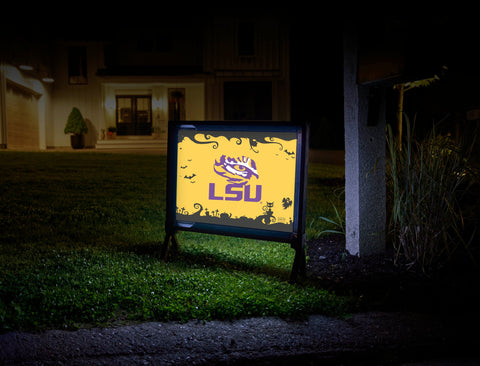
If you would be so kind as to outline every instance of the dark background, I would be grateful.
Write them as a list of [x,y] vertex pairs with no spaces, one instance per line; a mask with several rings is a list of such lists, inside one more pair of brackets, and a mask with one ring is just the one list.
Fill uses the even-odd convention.
[[294,14],[291,32],[291,70],[292,120],[309,120],[312,125],[312,148],[343,149],[343,30],[345,26],[354,26],[358,37],[360,51],[384,58],[397,59],[402,72],[397,79],[373,81],[368,87],[380,88],[385,92],[387,107],[386,122],[395,126],[398,94],[393,88],[394,82],[411,81],[438,76],[439,80],[428,87],[416,88],[404,93],[404,112],[411,121],[415,120],[416,130],[420,136],[427,132],[435,124],[440,132],[455,134],[457,130],[471,132],[477,123],[466,120],[466,112],[480,107],[480,51],[480,28],[474,14],[467,11],[456,12],[452,9],[430,9],[425,13],[420,13],[415,8],[406,14],[380,13],[366,14],[360,10],[356,15],[328,12],[321,16],[316,13]]
[[[480,32],[475,9],[464,8],[457,12],[451,5],[447,10],[438,6],[422,11],[404,6],[399,11],[363,8],[353,9],[344,5],[342,9],[331,7],[294,6],[282,7],[249,6],[220,8],[206,5],[196,8],[174,5],[147,12],[145,7],[131,7],[126,14],[124,6],[97,9],[99,4],[93,7],[85,4],[79,8],[54,12],[44,7],[39,8],[7,9],[0,31],[2,37],[22,37],[41,39],[46,37],[83,38],[109,37],[121,27],[155,27],[166,22],[184,27],[195,27],[207,13],[226,11],[235,14],[275,13],[284,18],[290,28],[289,33],[290,39],[291,113],[293,121],[310,121],[312,128],[312,148],[344,149],[343,108],[343,30],[346,25],[354,25],[357,30],[361,48],[381,54],[402,55],[403,77],[410,80],[438,75],[441,79],[427,88],[419,88],[405,93],[404,111],[411,119],[415,119],[419,130],[426,130],[434,123],[440,123],[446,131],[460,127],[468,129],[473,125],[465,120],[466,111],[480,107],[480,58],[478,50],[480,46]],[[395,124],[397,95],[392,83],[374,84],[383,89],[387,96],[387,123]],[[447,66],[448,70],[442,73],[442,66]]]

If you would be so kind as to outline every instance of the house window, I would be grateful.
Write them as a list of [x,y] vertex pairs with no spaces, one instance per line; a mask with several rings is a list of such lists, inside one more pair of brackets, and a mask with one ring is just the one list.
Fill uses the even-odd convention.
[[169,120],[174,121],[181,121],[185,120],[185,88],[172,88],[168,90],[168,94],[169,98],[168,103],[168,108]]
[[68,47],[68,80],[69,84],[75,85],[88,84],[87,73],[87,56],[86,47],[82,46],[75,47]]
[[224,85],[224,120],[272,120],[272,86],[271,82],[226,82]]
[[239,56],[255,56],[255,35],[254,24],[249,22],[243,22],[238,25],[238,52]]
[[151,135],[152,129],[152,111],[151,96],[147,95],[143,95],[139,96],[116,96],[116,113],[117,135],[121,136],[130,135]]

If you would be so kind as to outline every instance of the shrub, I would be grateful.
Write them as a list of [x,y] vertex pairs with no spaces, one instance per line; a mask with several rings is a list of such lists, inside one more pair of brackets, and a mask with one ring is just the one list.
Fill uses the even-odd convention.
[[387,191],[389,196],[390,232],[395,253],[394,258],[397,264],[402,257],[411,266],[420,269],[427,274],[439,269],[449,261],[459,245],[467,245],[469,241],[464,239],[464,224],[460,202],[461,198],[468,188],[473,176],[468,164],[468,150],[448,136],[437,135],[434,127],[429,133],[426,138],[420,141],[414,140],[408,119],[406,119],[406,137],[400,149],[389,125],[387,129],[387,142],[390,156],[387,160]]
[[66,134],[71,133],[77,135],[85,134],[88,132],[88,128],[86,123],[81,113],[78,108],[74,107],[69,115],[64,129],[64,133]]

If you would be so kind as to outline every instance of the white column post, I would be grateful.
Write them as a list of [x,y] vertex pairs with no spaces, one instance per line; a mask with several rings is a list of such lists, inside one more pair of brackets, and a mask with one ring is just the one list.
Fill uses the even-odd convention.
[[[369,98],[374,90],[373,87],[359,86],[357,82],[358,48],[358,42],[355,29],[346,27],[344,38],[344,115],[345,137],[345,174],[346,228],[346,249],[352,254],[361,256],[382,253],[385,249],[386,193],[385,180],[385,133],[384,102],[380,103],[381,109],[375,115],[369,114]],[[376,96],[381,98],[383,94],[381,90]]]

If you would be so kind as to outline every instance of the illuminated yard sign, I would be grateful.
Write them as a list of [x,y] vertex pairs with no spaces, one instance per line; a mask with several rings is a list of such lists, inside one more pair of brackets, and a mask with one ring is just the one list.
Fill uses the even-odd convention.
[[305,196],[308,137],[307,126],[284,122],[267,123],[263,122],[181,122],[169,122],[166,237],[164,247],[165,255],[171,239],[177,245],[175,233],[178,229],[291,243],[296,252],[292,275],[304,270],[304,250]]

